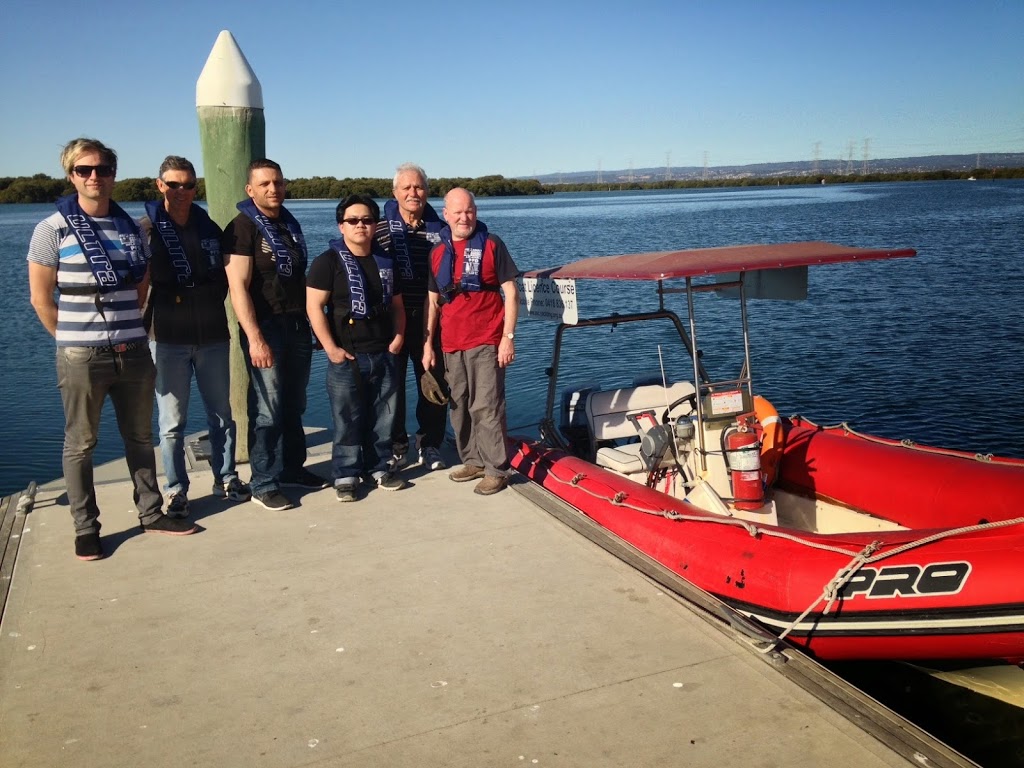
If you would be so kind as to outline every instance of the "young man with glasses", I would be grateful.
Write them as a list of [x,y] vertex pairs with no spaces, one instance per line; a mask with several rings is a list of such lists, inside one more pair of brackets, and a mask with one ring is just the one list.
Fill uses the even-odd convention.
[[252,494],[238,477],[235,465],[236,427],[230,407],[229,363],[230,339],[225,306],[227,283],[220,247],[221,229],[195,201],[197,179],[193,164],[184,157],[168,156],[161,165],[156,185],[164,199],[146,204],[147,217],[141,223],[152,253],[150,291],[145,320],[151,339],[150,345],[156,367],[156,397],[159,414],[160,444],[166,478],[167,516],[181,518],[189,516],[189,478],[186,470],[184,440],[193,373],[207,414],[214,495],[246,502]]
[[163,515],[151,436],[155,372],[140,311],[148,289],[149,248],[136,222],[111,200],[117,164],[116,152],[94,139],[78,138],[66,144],[60,160],[76,192],[57,201],[57,211],[36,226],[29,246],[28,265],[31,302],[44,328],[55,337],[57,381],[61,393],[66,422],[63,455],[63,471],[76,534],[75,555],[84,561],[103,558],[92,462],[103,402],[109,394],[122,438],[142,530],[179,536],[195,533],[195,525]]
[[279,164],[263,157],[250,164],[245,200],[238,203],[239,215],[227,225],[222,241],[230,298],[240,326],[240,342],[250,376],[248,395],[250,482],[253,503],[274,511],[290,509],[295,505],[280,490],[284,486],[312,489],[326,488],[329,483],[305,468],[306,446],[302,418],[305,411],[313,343],[305,311],[307,250],[300,224],[285,207],[286,183]]
[[395,373],[395,355],[402,350],[405,322],[401,280],[397,275],[392,257],[375,241],[375,230],[379,217],[379,206],[367,195],[348,195],[336,207],[336,219],[341,237],[330,242],[330,248],[313,261],[307,279],[307,312],[311,326],[328,357],[327,388],[334,425],[332,472],[337,499],[341,502],[356,502],[361,478],[366,474],[378,488],[389,491],[402,490],[408,484],[392,471],[392,430],[398,394]]

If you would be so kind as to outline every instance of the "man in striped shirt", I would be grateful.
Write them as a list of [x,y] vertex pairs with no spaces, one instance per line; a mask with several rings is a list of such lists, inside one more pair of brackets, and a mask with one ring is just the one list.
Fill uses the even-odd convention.
[[66,419],[62,466],[76,534],[75,553],[80,560],[95,560],[103,557],[92,463],[103,402],[109,394],[123,441],[141,526],[144,531],[182,536],[196,531],[194,524],[166,517],[161,510],[161,496],[157,482],[152,435],[155,371],[140,313],[148,287],[149,248],[136,223],[112,200],[117,154],[97,140],[80,138],[66,144],[60,160],[76,192],[57,201],[58,211],[37,224],[29,246],[28,265],[31,303],[45,329],[56,338],[56,371]]

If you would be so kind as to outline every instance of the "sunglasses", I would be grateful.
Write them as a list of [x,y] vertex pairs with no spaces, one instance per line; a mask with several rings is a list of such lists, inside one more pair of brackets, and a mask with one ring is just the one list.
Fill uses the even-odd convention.
[[79,177],[85,179],[90,178],[94,171],[99,178],[108,178],[113,176],[115,172],[115,166],[107,164],[99,165],[75,165],[72,170]]
[[165,181],[161,179],[168,188],[172,190],[176,190],[180,188],[191,191],[195,189],[197,185],[196,181],[185,182],[185,183],[173,181]]
[[373,226],[376,224],[376,220],[370,217],[350,217],[342,219],[343,223],[353,226],[360,224],[367,226]]

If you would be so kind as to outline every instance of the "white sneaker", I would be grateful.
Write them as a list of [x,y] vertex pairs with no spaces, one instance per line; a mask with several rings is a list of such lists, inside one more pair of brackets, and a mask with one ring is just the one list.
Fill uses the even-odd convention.
[[446,469],[447,465],[444,461],[438,449],[431,446],[427,446],[420,449],[420,461],[421,465],[431,470],[439,470]]

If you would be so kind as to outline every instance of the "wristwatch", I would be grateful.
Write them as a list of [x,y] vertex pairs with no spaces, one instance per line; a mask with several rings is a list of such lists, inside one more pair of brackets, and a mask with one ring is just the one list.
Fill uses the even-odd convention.
[[514,340],[515,336],[515,334],[511,332],[503,335],[510,340]]

